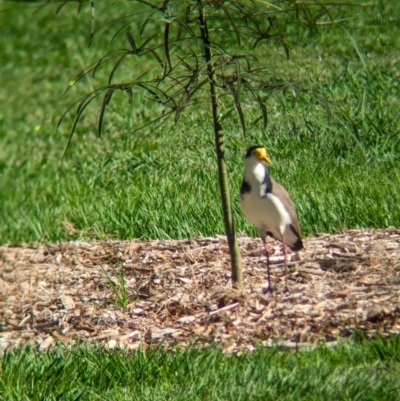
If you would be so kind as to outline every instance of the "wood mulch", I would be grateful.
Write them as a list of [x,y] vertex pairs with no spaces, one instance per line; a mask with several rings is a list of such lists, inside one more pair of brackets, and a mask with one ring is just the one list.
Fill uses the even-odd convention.
[[[261,240],[240,236],[239,241],[243,261],[244,281],[243,290],[232,289],[230,278],[230,266],[226,237],[155,241],[78,241],[44,245],[0,246],[0,351],[12,345],[20,345],[28,342],[43,350],[59,342],[72,343],[84,340],[111,347],[133,349],[150,344],[181,345],[219,343],[226,352],[251,351],[258,344],[271,345],[276,343],[289,347],[308,346],[322,342],[333,344],[341,337],[349,336],[355,329],[363,331],[367,336],[400,334],[400,229],[389,228],[382,230],[349,230],[336,235],[321,235],[305,240],[305,250],[291,255],[290,294],[283,293],[284,281],[283,259],[280,244],[271,240],[273,255],[272,280],[274,291],[272,296],[263,294],[266,269]],[[123,268],[128,302],[127,307],[119,307],[107,275],[119,289],[117,294],[122,295],[117,276]]]

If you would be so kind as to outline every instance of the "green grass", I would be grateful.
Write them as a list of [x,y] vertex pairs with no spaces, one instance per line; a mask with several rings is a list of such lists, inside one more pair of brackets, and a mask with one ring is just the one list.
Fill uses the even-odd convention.
[[[61,99],[62,93],[77,73],[111,49],[127,46],[119,36],[109,44],[114,31],[109,24],[99,30],[91,47],[87,47],[90,24],[90,9],[85,6],[78,17],[75,6],[69,5],[56,17],[51,6],[34,14],[24,6],[6,3],[8,11],[0,14],[2,42],[6,44],[0,48],[1,67],[0,108],[0,243],[31,241],[53,241],[78,238],[183,238],[224,232],[219,196],[210,113],[208,109],[193,109],[174,127],[168,126],[155,132],[148,129],[133,135],[132,130],[159,111],[151,103],[142,108],[145,94],[137,92],[131,107],[122,93],[114,96],[106,114],[102,140],[95,137],[99,107],[95,105],[85,113],[64,161],[59,164],[73,123],[69,118],[56,132],[56,123],[69,104],[104,81],[108,69],[99,72],[94,79],[88,77],[71,89],[65,99]],[[303,232],[306,236],[319,232],[331,232],[351,227],[381,227],[400,224],[400,161],[400,110],[398,106],[400,47],[400,3],[379,3],[357,13],[360,17],[353,23],[361,28],[349,30],[353,40],[340,28],[322,31],[320,35],[298,32],[299,47],[293,47],[290,61],[285,61],[283,51],[272,60],[278,78],[286,74],[323,93],[328,99],[333,116],[330,124],[323,108],[309,95],[299,96],[295,102],[289,93],[272,95],[268,104],[269,124],[265,133],[260,129],[254,107],[244,103],[249,127],[247,136],[243,137],[237,117],[225,106],[223,119],[234,208],[238,232],[256,233],[241,215],[238,204],[238,190],[241,182],[243,153],[248,145],[261,142],[267,146],[274,164],[271,168],[271,174],[289,189],[297,207]],[[122,2],[106,9],[96,2],[97,26],[124,11],[130,3]]]
[[202,349],[190,348],[186,350],[177,349],[173,352],[151,348],[131,353],[119,350],[79,346],[72,348],[60,346],[54,351],[40,352],[28,347],[7,351],[0,359],[0,398],[5,401],[46,400],[233,400],[308,400],[398,400],[400,395],[400,342],[398,338],[392,340],[360,341],[348,341],[334,348],[320,347],[311,351],[280,351],[276,348],[271,349],[259,348],[252,354],[238,356],[224,354],[216,347]]
[[[87,2],[78,17],[75,4],[66,6],[56,18],[53,6],[34,13],[24,5],[4,1],[0,7],[9,10],[0,14],[0,243],[67,240],[78,238],[180,238],[223,233],[210,110],[193,108],[175,127],[168,126],[155,132],[148,129],[133,135],[132,131],[160,110],[145,101],[145,94],[135,93],[133,105],[129,107],[123,94],[116,94],[107,110],[102,140],[95,137],[99,105],[89,108],[84,115],[64,161],[60,164],[72,124],[71,117],[56,131],[57,121],[67,107],[82,95],[105,82],[106,69],[72,87],[65,98],[61,99],[64,90],[79,72],[111,49],[125,47],[121,34],[110,43],[114,29],[103,23],[130,8],[130,2],[119,1],[112,7],[106,2],[96,1],[97,33],[91,48],[87,47],[90,25],[90,12]],[[239,212],[238,195],[242,172],[242,158],[246,147],[255,143],[265,143],[274,163],[270,173],[288,187],[297,207],[303,232],[307,235],[353,227],[400,226],[400,109],[398,104],[400,81],[400,3],[379,1],[357,12],[358,19],[350,23],[359,29],[334,28],[320,33],[289,27],[289,32],[296,32],[300,46],[293,48],[290,61],[285,61],[283,51],[266,57],[272,83],[288,76],[324,94],[328,100],[333,117],[329,123],[325,110],[308,93],[295,97],[289,93],[272,95],[268,101],[269,123],[265,133],[261,130],[252,104],[244,104],[248,126],[247,137],[242,136],[239,122],[228,105],[222,109],[233,202],[238,231],[256,234]],[[225,356],[216,348],[168,352],[159,349],[133,353],[78,346],[71,348],[59,347],[55,352],[39,353],[29,348],[7,351],[0,358],[0,400],[7,400],[181,400],[399,400],[399,342],[398,338],[389,341],[350,342],[333,349],[322,348],[305,352],[283,352],[259,348],[253,355]],[[143,65],[125,65],[125,73],[131,68],[147,68]]]

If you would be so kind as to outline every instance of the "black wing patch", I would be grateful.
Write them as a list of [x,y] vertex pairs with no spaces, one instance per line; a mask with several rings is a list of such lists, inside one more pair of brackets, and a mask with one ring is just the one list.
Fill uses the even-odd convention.
[[249,183],[244,180],[243,179],[240,191],[241,195],[248,193],[251,191],[251,187]]
[[265,197],[267,194],[272,192],[272,182],[270,176],[269,176],[267,168],[265,168],[265,175],[263,180],[261,184],[260,185],[260,195],[261,197]]

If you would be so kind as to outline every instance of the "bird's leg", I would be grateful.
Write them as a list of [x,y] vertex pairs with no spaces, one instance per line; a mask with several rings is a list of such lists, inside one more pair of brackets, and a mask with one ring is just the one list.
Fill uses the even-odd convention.
[[266,292],[268,292],[272,293],[272,290],[270,278],[270,261],[269,259],[270,253],[265,237],[262,237],[262,241],[264,246],[266,258],[267,258],[267,275],[268,287],[266,290]]
[[284,257],[285,275],[285,292],[289,293],[288,284],[288,274],[287,257],[287,247],[284,239],[282,238],[283,249]]

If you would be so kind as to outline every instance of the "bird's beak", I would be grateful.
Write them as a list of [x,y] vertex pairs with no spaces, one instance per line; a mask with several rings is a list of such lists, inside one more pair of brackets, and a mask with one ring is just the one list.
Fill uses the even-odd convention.
[[267,164],[270,165],[272,165],[272,163],[267,154],[265,154],[262,158],[261,156],[261,160]]
[[256,157],[259,162],[264,163],[271,165],[272,163],[268,156],[267,150],[264,148],[258,148],[253,151],[253,155]]
[[272,163],[267,153],[266,149],[262,148],[261,148],[254,150],[254,154],[260,162],[263,162],[269,165],[272,165]]

